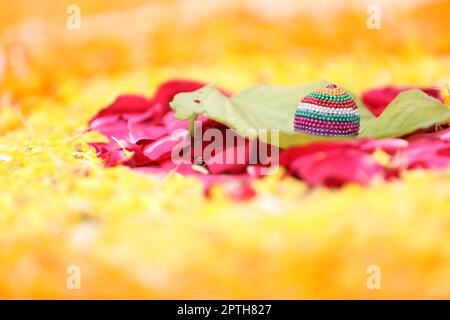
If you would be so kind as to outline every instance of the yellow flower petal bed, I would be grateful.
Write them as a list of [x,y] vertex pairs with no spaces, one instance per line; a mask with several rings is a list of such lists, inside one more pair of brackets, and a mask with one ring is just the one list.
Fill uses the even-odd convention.
[[[301,181],[284,177],[281,167],[266,178],[252,183],[258,195],[249,201],[235,202],[226,193],[233,185],[214,188],[208,199],[199,181],[176,174],[165,176],[142,174],[125,167],[105,168],[87,143],[105,138],[96,132],[84,133],[87,121],[101,108],[123,93],[137,93],[150,96],[159,83],[172,78],[185,78],[217,83],[230,90],[240,90],[257,82],[306,83],[326,78],[359,92],[378,85],[399,84],[440,86],[449,79],[450,60],[444,53],[449,44],[436,35],[430,45],[432,50],[425,50],[419,34],[411,37],[407,48],[391,51],[385,48],[370,56],[364,48],[384,44],[384,40],[362,39],[358,50],[352,52],[340,51],[337,40],[320,42],[321,33],[310,26],[308,35],[302,34],[317,50],[305,52],[295,46],[300,36],[293,31],[281,41],[271,26],[261,27],[259,18],[249,17],[239,28],[240,14],[229,19],[207,20],[189,32],[192,48],[186,45],[179,31],[161,27],[145,39],[152,41],[150,59],[135,66],[126,54],[131,50],[120,41],[68,44],[66,49],[59,38],[43,47],[62,51],[27,48],[26,75],[22,78],[15,68],[9,69],[1,84],[3,89],[0,99],[0,298],[346,298],[450,298],[450,170],[407,172],[398,180],[387,183],[376,179],[369,188],[350,184],[340,189],[308,188]],[[67,284],[69,266],[78,266],[81,273],[81,288],[73,290]],[[280,50],[262,46],[258,50],[245,45],[249,40],[238,33],[242,28],[251,40],[269,42],[272,37]],[[370,290],[368,266],[379,266],[382,287]],[[201,61],[196,60],[196,47],[203,41],[210,44],[209,49],[200,48]],[[346,31],[359,24],[345,16]],[[98,63],[110,51],[107,64]],[[184,43],[177,52],[176,39]],[[64,59],[58,58],[58,52],[66,55]]]
[[[83,141],[49,138],[31,140],[17,145],[10,153],[11,163],[2,162],[1,173],[0,268],[0,290],[2,297],[41,298],[187,298],[339,298],[450,297],[450,280],[447,273],[450,260],[450,217],[448,213],[450,172],[410,172],[400,181],[389,183],[376,182],[369,188],[349,185],[338,191],[323,189],[308,190],[305,185],[292,179],[280,179],[281,171],[254,183],[258,196],[247,202],[232,202],[221,188],[214,189],[210,199],[204,198],[202,185],[197,181],[176,175],[158,179],[136,173],[124,167],[103,169],[91,150],[86,148]],[[369,291],[366,285],[366,267],[376,264],[382,269],[382,290]],[[82,269],[82,288],[73,292],[66,287],[66,267],[77,264]]]

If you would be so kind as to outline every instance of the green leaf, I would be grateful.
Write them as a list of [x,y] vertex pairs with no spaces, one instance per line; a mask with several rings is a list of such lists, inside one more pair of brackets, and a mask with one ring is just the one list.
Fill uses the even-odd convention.
[[446,121],[450,118],[450,109],[436,99],[431,97],[419,90],[414,89],[400,93],[387,107],[379,117],[371,120],[363,130],[361,130],[360,136],[377,138],[400,137],[412,133],[420,129],[428,128],[436,124],[442,123]]
[[[263,141],[278,145],[283,148],[294,145],[299,145],[317,141],[343,140],[343,137],[327,137],[311,135],[294,131],[293,126],[295,111],[301,99],[314,90],[325,87],[330,82],[322,81],[311,85],[303,86],[287,86],[263,84],[252,87],[237,94],[230,98],[226,97],[218,90],[210,85],[193,92],[177,94],[170,104],[175,113],[176,118],[180,120],[187,120],[202,114],[233,129],[250,138],[258,137]],[[360,108],[361,114],[361,127],[370,122],[373,117],[359,99],[350,93]],[[273,140],[263,132],[257,132],[261,129],[279,129],[279,141]]]

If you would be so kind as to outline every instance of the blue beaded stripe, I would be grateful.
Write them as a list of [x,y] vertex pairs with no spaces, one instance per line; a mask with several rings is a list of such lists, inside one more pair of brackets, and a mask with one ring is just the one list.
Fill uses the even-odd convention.
[[324,93],[312,92],[307,96],[322,100],[340,102],[345,102],[351,100],[353,99],[347,94],[340,95],[336,96],[325,94]]

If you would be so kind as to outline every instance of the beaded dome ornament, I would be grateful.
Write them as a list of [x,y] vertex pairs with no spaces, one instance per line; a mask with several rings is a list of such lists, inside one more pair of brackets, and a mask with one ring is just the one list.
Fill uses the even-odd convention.
[[360,127],[360,119],[359,110],[355,102],[347,92],[333,84],[332,84],[323,89],[319,89],[309,94],[302,99],[295,113],[294,130],[299,132],[303,132],[314,135],[329,136],[354,136],[358,135]]

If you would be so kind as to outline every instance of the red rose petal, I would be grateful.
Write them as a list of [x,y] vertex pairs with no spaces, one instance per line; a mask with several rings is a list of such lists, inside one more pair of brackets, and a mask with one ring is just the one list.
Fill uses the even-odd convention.
[[99,118],[115,115],[126,115],[141,114],[146,112],[151,108],[152,102],[146,98],[142,96],[136,95],[123,95],[116,98],[114,102],[102,110],[89,122],[90,126],[92,122]]

